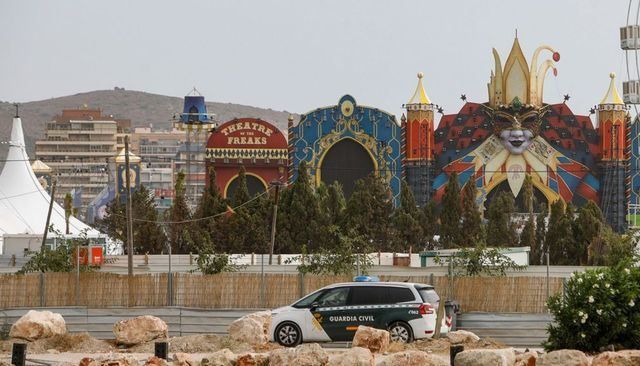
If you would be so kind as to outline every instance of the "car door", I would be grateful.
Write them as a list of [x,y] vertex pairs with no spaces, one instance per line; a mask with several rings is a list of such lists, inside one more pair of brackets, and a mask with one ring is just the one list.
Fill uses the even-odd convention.
[[346,339],[346,327],[352,319],[346,305],[350,290],[350,287],[346,286],[344,287],[339,287],[327,290],[314,304],[315,306],[310,309],[315,322],[313,326],[317,327],[319,325],[324,333],[333,341],[341,341]]
[[388,300],[386,299],[387,295],[386,287],[382,286],[354,286],[351,291],[348,302],[348,308],[350,312],[356,318],[345,327],[347,340],[352,340],[359,325],[384,329],[384,325],[381,325],[381,319],[383,319],[386,308],[385,304]]

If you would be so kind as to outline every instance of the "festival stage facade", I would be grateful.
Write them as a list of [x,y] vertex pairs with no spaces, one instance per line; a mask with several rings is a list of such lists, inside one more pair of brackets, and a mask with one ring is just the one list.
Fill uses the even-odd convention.
[[[522,209],[522,186],[527,175],[533,179],[535,200],[548,206],[558,200],[580,206],[589,200],[599,204],[608,222],[618,231],[624,231],[629,217],[629,202],[639,203],[640,179],[634,167],[638,164],[638,153],[630,148],[638,145],[638,126],[629,121],[626,107],[617,91],[613,73],[604,99],[590,112],[596,116],[595,125],[590,115],[575,115],[567,103],[568,99],[554,103],[543,102],[544,79],[549,71],[557,75],[556,65],[561,55],[546,44],[536,49],[529,63],[525,57],[516,38],[504,66],[497,51],[493,50],[495,67],[490,76],[487,102],[466,101],[458,113],[441,116],[439,123],[435,124],[435,114],[443,111],[431,102],[422,83],[423,73],[418,74],[418,85],[409,102],[404,105],[406,112],[399,125],[394,116],[375,108],[358,106],[352,96],[343,96],[337,105],[317,109],[303,115],[298,123],[289,125],[289,148],[290,180],[295,180],[297,167],[302,161],[306,162],[316,183],[338,181],[343,185],[347,196],[351,193],[354,181],[374,172],[383,176],[390,186],[396,205],[398,200],[401,179],[408,183],[419,205],[441,200],[450,175],[456,171],[460,185],[475,184],[478,190],[477,202],[483,210],[499,192],[508,191],[514,196],[517,206]],[[550,59],[537,60],[547,53]]]

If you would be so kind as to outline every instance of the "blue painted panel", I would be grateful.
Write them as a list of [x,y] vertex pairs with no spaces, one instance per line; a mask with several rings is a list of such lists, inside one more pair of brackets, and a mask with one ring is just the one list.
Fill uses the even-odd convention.
[[293,182],[297,177],[297,166],[303,161],[307,162],[310,173],[315,180],[324,154],[337,142],[344,139],[350,138],[362,144],[365,149],[372,155],[377,166],[377,172],[387,180],[392,191],[394,204],[399,205],[400,186],[402,177],[401,136],[401,126],[397,123],[395,116],[380,109],[358,105],[353,97],[345,94],[339,101],[337,105],[319,108],[301,116],[300,122],[289,131],[291,137],[289,143],[293,150],[290,157],[294,169],[290,178]]

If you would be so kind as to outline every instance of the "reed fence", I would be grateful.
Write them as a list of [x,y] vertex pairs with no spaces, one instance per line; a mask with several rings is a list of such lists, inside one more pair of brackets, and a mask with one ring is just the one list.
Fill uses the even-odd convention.
[[[329,284],[349,281],[351,277],[290,274],[268,274],[244,273],[226,273],[214,275],[204,275],[188,273],[174,273],[171,282],[167,273],[135,275],[130,279],[127,275],[100,272],[80,273],[79,281],[74,273],[53,273],[17,275],[13,274],[0,275],[0,309],[30,307],[86,306],[94,308],[138,306],[151,307],[176,306],[215,309],[241,308],[246,309],[272,308],[289,304],[304,295]],[[463,311],[546,313],[547,279],[543,277],[455,277],[452,285],[447,277],[435,276],[381,276],[381,281],[418,282],[433,285],[442,299],[453,299],[459,302]],[[548,284],[550,295],[562,292],[563,279],[551,277]],[[167,289],[170,281],[173,289]]]

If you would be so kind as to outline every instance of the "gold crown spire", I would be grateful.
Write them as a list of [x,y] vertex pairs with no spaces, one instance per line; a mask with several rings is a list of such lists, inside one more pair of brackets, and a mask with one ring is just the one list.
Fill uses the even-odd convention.
[[617,90],[615,83],[615,73],[611,71],[610,75],[610,83],[609,88],[606,94],[600,103],[601,105],[608,104],[624,104],[624,103]]
[[415,91],[413,95],[407,104],[431,104],[431,102],[428,97],[423,86],[422,79],[424,75],[421,71],[417,75],[418,79],[418,83]]
[[[494,69],[491,73],[490,80],[488,84],[489,98],[489,104],[493,107],[508,105],[516,100],[523,103],[537,107],[541,107],[543,103],[542,99],[545,76],[549,69],[553,69],[554,75],[557,75],[554,61],[559,61],[560,57],[559,53],[552,48],[546,45],[542,45],[536,49],[532,57],[530,68],[520,46],[517,35],[513,43],[512,48],[503,68],[498,52],[494,48],[493,53],[495,64]],[[552,60],[545,60],[538,68],[538,56],[543,49],[552,52]]]

